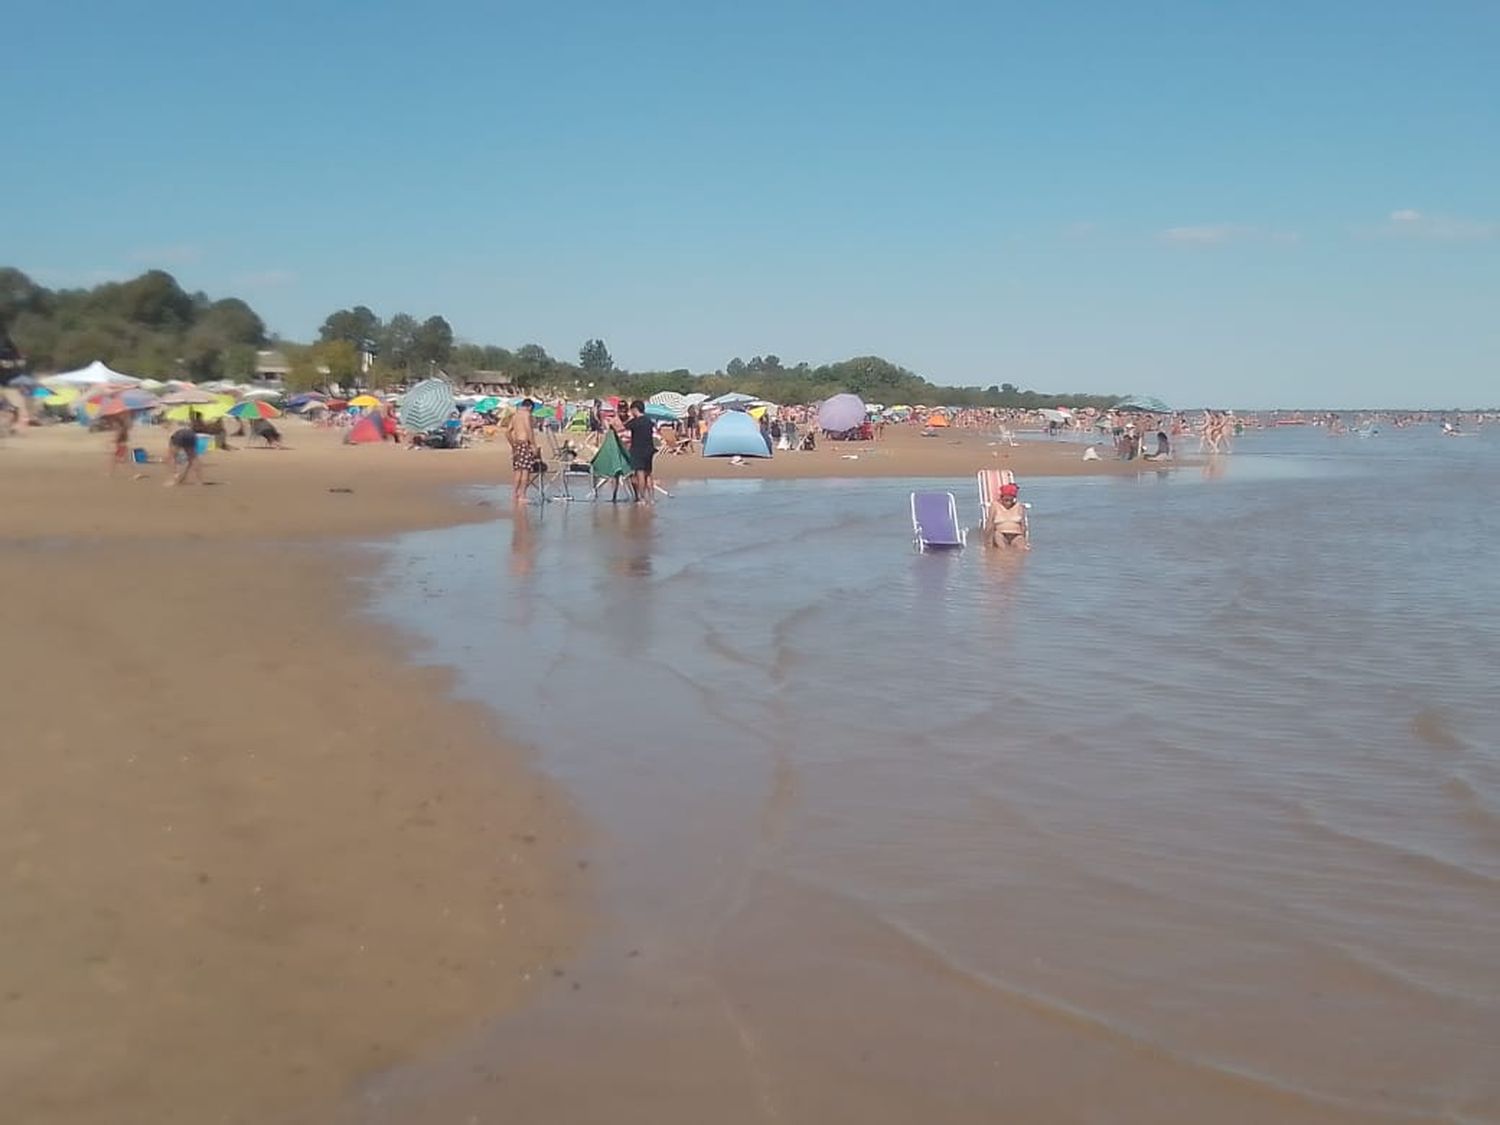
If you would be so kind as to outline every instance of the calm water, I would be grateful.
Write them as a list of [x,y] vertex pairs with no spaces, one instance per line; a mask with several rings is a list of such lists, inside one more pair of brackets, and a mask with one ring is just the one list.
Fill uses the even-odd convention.
[[[587,848],[603,906],[594,940],[533,1006],[432,1058],[374,1080],[351,1113],[361,1121],[794,1122],[1500,1121],[1500,433],[1454,441],[1429,430],[1332,439],[1317,431],[1250,435],[1218,466],[1138,479],[1023,480],[1036,542],[1030,556],[913,554],[902,481],[686,484],[653,512],[578,503],[510,522],[411,536],[391,548],[383,613],[428,641],[431,659],[461,667],[464,693],[489,701],[571,791],[595,829]],[[951,481],[967,522],[977,522],[973,481]]]

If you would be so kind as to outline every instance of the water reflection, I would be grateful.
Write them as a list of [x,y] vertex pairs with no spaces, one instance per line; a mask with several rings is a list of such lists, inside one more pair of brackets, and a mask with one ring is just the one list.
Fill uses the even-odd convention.
[[[905,482],[684,484],[653,510],[604,504],[526,526],[465,528],[403,546],[419,578],[445,595],[414,606],[410,619],[447,659],[468,649],[465,688],[501,705],[569,785],[609,848],[594,863],[609,916],[575,972],[586,990],[547,996],[472,1056],[503,1071],[503,1092],[475,1088],[470,1115],[522,1103],[536,1120],[576,1121],[624,1090],[649,1099],[639,1118],[689,1121],[694,1090],[706,1091],[696,1120],[756,1120],[761,1102],[734,1084],[752,1047],[755,1079],[785,1097],[785,1120],[1086,1120],[1114,1111],[1083,1090],[1056,1101],[1059,1068],[1084,1066],[1105,1089],[1172,1098],[1182,1120],[1359,1121],[1432,1117],[1450,1104],[1485,1118],[1500,1006],[1481,986],[1497,976],[1500,762],[1485,734],[1498,720],[1491,681],[1500,622],[1474,608],[1500,603],[1500,568],[1475,565],[1500,549],[1500,474],[1463,467],[1475,454],[1364,442],[1331,466],[1322,446],[1257,457],[1254,438],[1229,457],[1179,472],[1170,488],[1107,479],[1026,482],[1039,514],[1033,550],[913,554]],[[576,707],[580,683],[609,714],[648,705],[674,717],[649,739],[600,747],[596,708]],[[1392,470],[1413,496],[1410,535],[1388,542],[1374,537]],[[470,573],[456,544],[503,556],[509,534],[512,568]],[[854,1040],[891,1064],[837,1063]],[[992,1044],[1030,1060],[996,1077]],[[945,1115],[933,1075],[973,1110]],[[383,1120],[419,1120],[427,1088]],[[1318,1044],[1359,1040],[1362,1051],[1329,1054]],[[1015,1112],[1033,1073],[1036,1112]],[[1339,1003],[1308,1001],[1335,982]],[[564,653],[570,679],[547,676]],[[973,481],[951,485],[972,504]]]

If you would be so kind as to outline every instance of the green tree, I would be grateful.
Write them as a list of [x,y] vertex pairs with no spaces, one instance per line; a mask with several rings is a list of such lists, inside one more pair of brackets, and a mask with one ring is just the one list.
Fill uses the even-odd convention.
[[12,267],[2,267],[0,271],[0,331],[13,327],[17,318],[24,314],[44,315],[49,303],[48,291],[34,282],[31,278],[21,271]]
[[403,312],[393,315],[385,325],[380,348],[380,356],[383,363],[397,370],[405,370],[412,363],[419,326],[415,318]]
[[138,277],[121,285],[109,296],[127,319],[137,324],[167,329],[184,327],[192,322],[196,311],[193,300],[178,284],[170,274],[160,270],[150,270]]
[[579,352],[580,366],[592,376],[601,376],[614,370],[614,361],[604,341],[596,338],[586,341]]
[[411,357],[414,375],[426,376],[426,368],[429,364],[442,365],[446,363],[453,349],[453,331],[447,320],[440,316],[431,316],[416,329],[413,337]]
[[367,341],[376,341],[380,339],[382,326],[379,318],[368,307],[360,305],[349,309],[338,310],[327,317],[319,331],[319,342],[343,340],[359,348]]
[[225,378],[243,382],[253,377],[256,369],[257,349],[250,344],[236,343],[229,346],[222,355],[221,367]]
[[344,338],[320,342],[312,348],[314,363],[329,381],[348,387],[353,385],[360,370],[359,352],[354,343]]

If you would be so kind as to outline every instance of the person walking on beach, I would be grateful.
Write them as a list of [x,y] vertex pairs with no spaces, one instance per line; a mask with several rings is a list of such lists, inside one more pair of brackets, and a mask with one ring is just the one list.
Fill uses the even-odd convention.
[[109,423],[114,435],[110,475],[114,475],[122,465],[128,464],[131,455],[129,445],[131,426],[131,414],[127,411],[121,411],[110,418]]
[[641,400],[635,400],[629,405],[630,417],[624,426],[629,436],[629,454],[632,471],[632,485],[635,490],[637,503],[646,503],[653,499],[654,478],[655,428],[653,420],[645,413],[645,403]]
[[995,547],[1030,550],[1025,508],[1018,500],[1018,487],[1014,482],[1001,485],[998,497],[991,503],[987,515],[990,545]]
[[164,482],[166,486],[182,485],[191,471],[200,485],[205,483],[201,468],[201,463],[198,453],[198,433],[190,426],[183,426],[173,431],[169,438],[167,454],[167,462],[169,466],[179,466],[175,475],[170,477]]
[[541,464],[533,428],[533,416],[534,402],[529,398],[524,398],[506,423],[506,436],[512,451],[512,464],[514,476],[513,493],[513,505],[519,508],[525,504],[525,494]]

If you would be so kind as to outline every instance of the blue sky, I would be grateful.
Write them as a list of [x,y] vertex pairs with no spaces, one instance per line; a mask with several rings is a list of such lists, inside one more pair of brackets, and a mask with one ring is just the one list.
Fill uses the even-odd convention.
[[875,352],[947,383],[1149,393],[1183,405],[1465,404],[1500,400],[1500,6],[1492,2],[1122,3],[405,3],[113,4],[74,1],[11,11],[3,72],[10,166],[0,189],[0,258],[53,285],[78,285],[161,265],[190,287],[247,297],[279,333],[304,338],[337,306],[446,315],[461,338],[511,346],[534,341],[571,358],[585,337],[604,336],[622,366],[710,369],[759,352],[816,362]]

